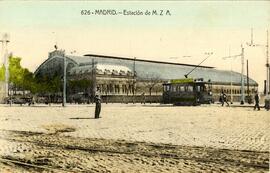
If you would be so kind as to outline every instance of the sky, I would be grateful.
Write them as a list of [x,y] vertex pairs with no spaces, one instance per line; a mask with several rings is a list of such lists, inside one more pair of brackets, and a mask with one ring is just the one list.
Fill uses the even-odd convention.
[[[56,43],[60,49],[64,49],[67,55],[76,50],[75,55],[97,54],[163,61],[193,64],[198,64],[206,57],[205,52],[214,52],[202,65],[216,67],[217,69],[228,70],[232,69],[241,73],[241,57],[232,58],[224,60],[222,57],[241,54],[241,43],[245,50],[245,62],[249,60],[249,76],[259,83],[259,89],[263,91],[263,82],[266,78],[266,46],[249,47],[246,43],[251,41],[251,28],[253,28],[254,42],[262,45],[266,45],[266,30],[270,28],[270,1],[143,1],[53,1],[0,1],[0,34],[7,33],[11,36],[8,46],[8,51],[22,58],[22,65],[33,71],[44,61],[48,58],[48,52],[53,51]],[[144,15],[95,15],[96,10],[109,10],[118,12],[129,11],[139,11]],[[86,15],[81,14],[82,10],[88,10],[94,14]],[[154,9],[160,14],[160,10],[163,10],[163,15],[152,15]]]

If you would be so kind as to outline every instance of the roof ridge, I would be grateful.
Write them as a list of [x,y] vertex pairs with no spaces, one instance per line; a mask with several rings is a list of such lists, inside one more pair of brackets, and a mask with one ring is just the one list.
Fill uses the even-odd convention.
[[201,66],[190,64],[179,63],[169,62],[162,61],[148,60],[133,58],[120,57],[114,56],[101,55],[95,54],[85,54],[84,57],[92,57],[90,56],[105,58],[118,59],[136,61],[148,62],[155,63],[167,64],[176,65],[188,66],[195,67],[197,66],[203,68],[208,68],[212,69],[215,67],[207,66]]

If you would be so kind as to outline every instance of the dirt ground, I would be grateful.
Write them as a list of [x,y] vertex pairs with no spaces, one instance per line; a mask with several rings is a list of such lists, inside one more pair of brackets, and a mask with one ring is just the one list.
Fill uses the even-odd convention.
[[87,116],[94,111],[94,106],[69,106],[65,108],[57,107],[0,107],[0,172],[169,172],[269,172],[269,112],[263,111],[254,111],[249,108],[233,108],[213,106],[199,107],[165,107],[157,105],[122,105],[112,104],[103,106],[102,113],[102,118],[97,120]]
[[[140,142],[130,142],[122,140],[94,139],[68,137],[59,135],[59,132],[54,134],[48,134],[28,132],[18,131],[4,131],[6,137],[1,138],[11,142],[16,142],[18,146],[13,155],[3,156],[2,164],[6,166],[3,170],[12,172],[15,168],[16,171],[39,172],[263,172],[268,170],[269,152],[244,151],[238,150],[218,149],[207,147],[197,147],[173,145],[160,144]],[[30,165],[21,164],[26,163]]]

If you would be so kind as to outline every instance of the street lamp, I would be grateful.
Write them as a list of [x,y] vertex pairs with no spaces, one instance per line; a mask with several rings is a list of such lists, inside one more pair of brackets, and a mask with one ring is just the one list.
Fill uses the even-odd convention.
[[3,60],[4,58],[5,70],[5,97],[8,97],[8,92],[9,88],[8,90],[9,85],[8,87],[9,77],[9,61],[8,56],[7,43],[10,42],[9,39],[9,35],[6,33],[4,33],[1,40],[0,39],[0,43],[1,41],[4,48],[2,49],[5,51],[3,55],[4,56]]

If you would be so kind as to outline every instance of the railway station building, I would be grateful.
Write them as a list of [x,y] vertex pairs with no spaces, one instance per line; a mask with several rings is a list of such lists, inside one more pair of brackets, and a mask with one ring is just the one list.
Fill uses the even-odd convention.
[[[90,54],[82,56],[66,55],[64,50],[56,50],[49,53],[48,57],[35,71],[35,77],[51,77],[56,75],[63,76],[64,68],[64,59],[66,59],[67,89],[67,102],[73,102],[78,97],[88,99],[95,95],[96,88],[99,87],[103,102],[120,102],[124,103],[133,102],[162,102],[162,93],[163,89],[162,84],[172,79],[181,79],[186,74],[196,67],[196,65],[166,62],[138,59],[140,58],[131,58],[110,56]],[[232,89],[233,96],[233,101],[240,101],[241,91],[241,74],[233,71],[220,70],[207,66],[199,66],[187,77],[192,78],[203,78],[203,80],[212,82],[212,91],[214,100],[218,102],[221,91],[224,91],[230,100],[231,90]],[[248,80],[244,75],[245,92],[245,96],[254,94],[258,88],[257,82],[250,78]],[[84,87],[74,86],[74,81],[84,81]],[[249,83],[249,91],[247,90],[248,86],[247,83]]]

